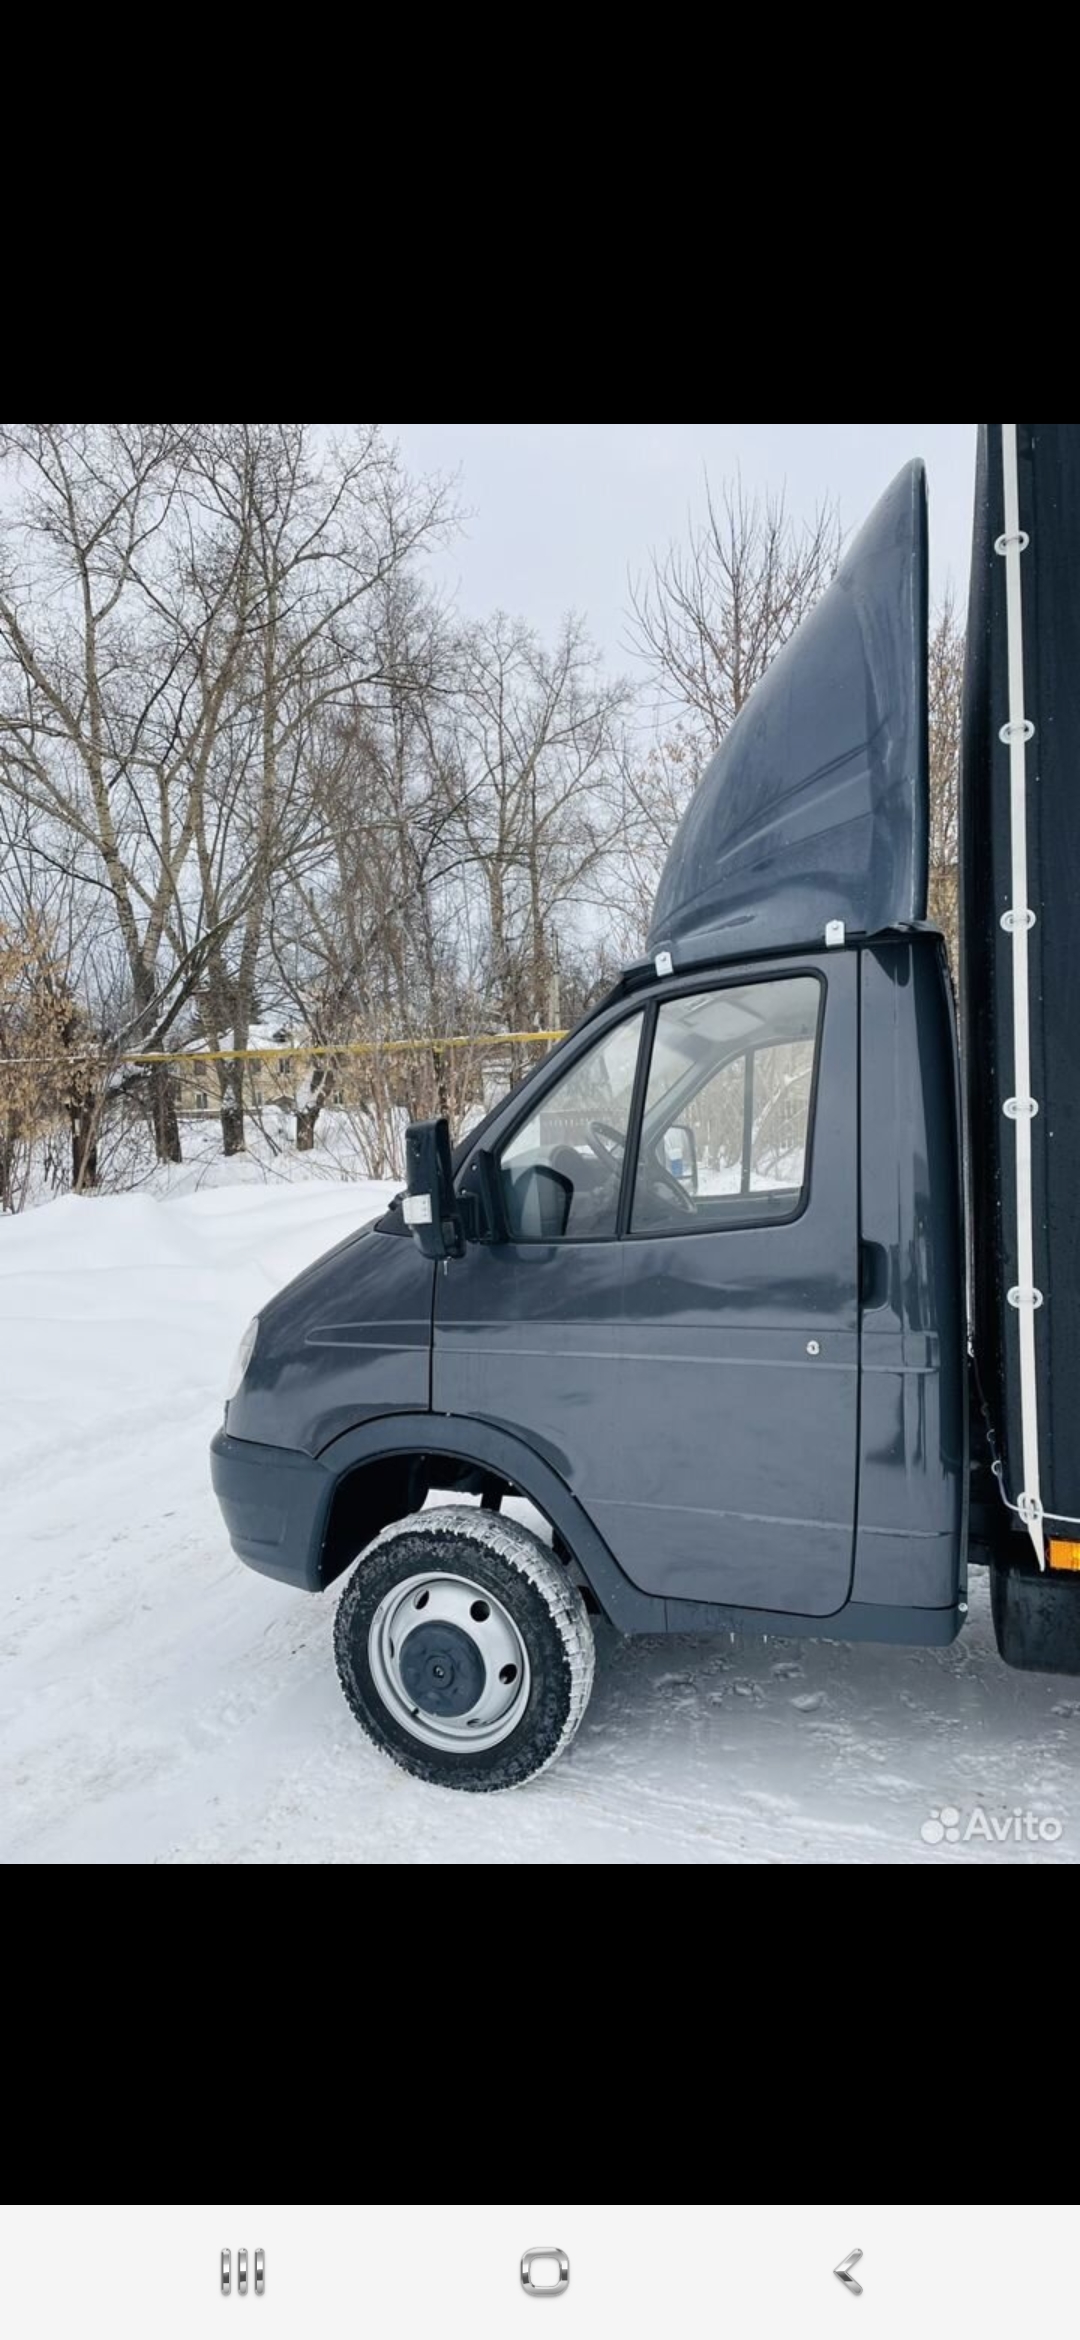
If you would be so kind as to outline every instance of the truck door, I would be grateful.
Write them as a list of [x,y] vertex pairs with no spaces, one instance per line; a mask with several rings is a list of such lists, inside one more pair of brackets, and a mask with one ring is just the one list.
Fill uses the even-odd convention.
[[559,1472],[589,1509],[617,1496],[619,1465],[611,1445],[621,1347],[623,1245],[618,1235],[625,1163],[647,1018],[642,1009],[616,1021],[531,1105],[499,1150],[498,1163],[510,1242],[474,1246],[436,1278],[433,1410],[478,1418],[522,1434]]
[[472,1247],[437,1280],[433,1396],[434,1411],[481,1417],[521,1434],[562,1473],[634,1584],[657,1597],[821,1617],[843,1608],[850,1590],[854,1546],[859,1335],[857,1193],[857,958],[839,952],[822,965],[674,987],[612,1024],[522,1114],[497,1151],[511,1241]]
[[596,1505],[596,1523],[637,1586],[668,1598],[819,1618],[836,1613],[850,1598],[857,1488],[859,1339],[857,955],[837,952],[817,968],[738,979],[667,1000],[657,1011],[624,1253],[623,1339],[617,1424],[620,1493]]

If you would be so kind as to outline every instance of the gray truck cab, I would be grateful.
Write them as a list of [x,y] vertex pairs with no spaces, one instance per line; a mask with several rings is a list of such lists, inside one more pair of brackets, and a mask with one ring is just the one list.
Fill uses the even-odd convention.
[[953,992],[942,935],[927,923],[927,505],[922,467],[910,465],[880,503],[823,599],[767,675],[705,777],[671,853],[647,957],[454,1155],[445,1122],[409,1131],[409,1188],[388,1214],[299,1278],[257,1321],[213,1453],[213,1477],[235,1550],[253,1568],[319,1594],[352,1569],[336,1626],[341,1683],[359,1722],[382,1749],[422,1779],[479,1793],[523,1784],[556,1759],[579,1726],[592,1684],[596,1617],[626,1634],[751,1632],[944,1646],[966,1618],[971,1472],[960,1082]]

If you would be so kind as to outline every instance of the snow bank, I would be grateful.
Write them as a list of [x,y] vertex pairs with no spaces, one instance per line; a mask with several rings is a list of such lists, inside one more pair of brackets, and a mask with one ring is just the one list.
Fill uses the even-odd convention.
[[[246,1151],[230,1160],[223,1159],[221,1127],[216,1115],[182,1117],[180,1124],[183,1162],[164,1166],[156,1161],[149,1131],[141,1115],[107,1123],[99,1147],[99,1195],[146,1194],[168,1199],[219,1188],[323,1182],[351,1185],[367,1183],[370,1168],[394,1170],[402,1178],[406,1114],[397,1115],[389,1128],[390,1159],[384,1164],[375,1132],[364,1115],[328,1108],[319,1115],[315,1146],[305,1154],[297,1151],[295,1114],[270,1107],[245,1117]],[[67,1149],[61,1147],[51,1180],[43,1150],[39,1148],[30,1169],[26,1207],[41,1208],[57,1199],[55,1177],[68,1177]]]

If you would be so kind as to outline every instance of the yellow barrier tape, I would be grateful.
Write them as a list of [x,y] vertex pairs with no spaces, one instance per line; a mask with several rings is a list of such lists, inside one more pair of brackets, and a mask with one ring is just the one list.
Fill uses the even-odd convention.
[[567,1031],[543,1031],[527,1033],[429,1038],[405,1041],[377,1041],[321,1046],[284,1046],[259,1050],[130,1055],[114,1060],[122,1063],[148,1065],[167,1063],[194,1064],[243,1061],[285,1061],[325,1059],[343,1056],[374,1056],[387,1054],[416,1053],[558,1042],[568,1037]]
[[329,1045],[284,1045],[257,1050],[154,1052],[113,1056],[105,1049],[98,1052],[60,1052],[53,1056],[23,1057],[0,1057],[0,1067],[98,1061],[108,1065],[155,1066],[169,1064],[192,1066],[226,1062],[284,1062],[320,1060],[354,1056],[359,1057],[560,1043],[570,1035],[566,1029],[506,1034],[444,1037],[399,1041],[375,1041]]

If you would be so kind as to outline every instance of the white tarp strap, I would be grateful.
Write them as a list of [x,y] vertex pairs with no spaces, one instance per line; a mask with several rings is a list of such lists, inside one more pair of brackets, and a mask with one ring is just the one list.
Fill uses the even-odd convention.
[[1007,1295],[1019,1325],[1024,1490],[1015,1506],[1029,1530],[1041,1570],[1046,1567],[1040,1455],[1036,1320],[1044,1299],[1035,1282],[1032,1128],[1040,1107],[1031,1094],[1031,1054],[1029,938],[1037,920],[1029,904],[1027,750],[1036,730],[1025,709],[1023,557],[1031,541],[1020,526],[1018,426],[1002,424],[1005,529],[995,548],[1006,564],[1008,640],[1009,717],[1000,735],[1010,752],[1011,787],[1012,906],[1001,923],[1012,936],[1015,1093],[1004,1109],[1015,1128],[1016,1156],[1018,1284]]

